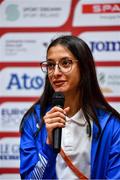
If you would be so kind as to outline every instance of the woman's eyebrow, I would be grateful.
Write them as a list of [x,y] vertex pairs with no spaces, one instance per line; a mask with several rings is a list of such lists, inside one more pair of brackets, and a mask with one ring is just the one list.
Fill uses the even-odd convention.
[[[65,56],[60,58],[59,57],[58,61],[66,59],[72,59],[72,58],[68,56]],[[47,61],[57,61],[55,59],[47,58]]]
[[56,61],[53,59],[47,59],[47,61]]

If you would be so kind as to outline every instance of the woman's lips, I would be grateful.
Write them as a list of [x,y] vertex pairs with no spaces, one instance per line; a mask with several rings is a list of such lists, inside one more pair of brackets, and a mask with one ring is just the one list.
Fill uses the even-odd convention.
[[64,84],[66,82],[64,81],[55,81],[52,83],[56,86],[60,86]]

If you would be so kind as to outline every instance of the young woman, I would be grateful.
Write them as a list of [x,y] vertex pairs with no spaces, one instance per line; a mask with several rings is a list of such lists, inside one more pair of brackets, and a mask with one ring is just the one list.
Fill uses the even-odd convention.
[[[99,87],[96,75],[95,66],[92,54],[89,48],[85,42],[77,37],[68,35],[66,36],[62,36],[52,41],[47,50],[46,61],[41,64],[41,68],[46,73],[45,88],[42,97],[30,109],[25,115],[21,123],[20,130],[21,128],[20,157],[20,173],[22,179],[79,179],[74,170],[71,169],[63,158],[60,153],[55,152],[53,148],[53,130],[56,128],[62,128],[62,139],[61,146],[63,150],[70,159],[74,167],[84,175],[80,177],[86,177],[92,179],[120,179],[120,114],[113,109],[106,101]],[[51,103],[53,94],[55,92],[60,92],[64,94],[65,99],[64,108],[61,108],[56,106],[52,107]]]

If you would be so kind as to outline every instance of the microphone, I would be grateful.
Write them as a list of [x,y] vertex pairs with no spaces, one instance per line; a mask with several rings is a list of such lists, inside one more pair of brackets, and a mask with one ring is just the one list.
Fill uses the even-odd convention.
[[[61,148],[61,140],[62,132],[62,128],[57,128],[53,129],[53,148],[55,151],[55,152],[59,153]],[[52,107],[57,106],[61,108],[65,107],[64,106],[65,97],[64,97],[63,93],[59,92],[55,92],[52,97]]]

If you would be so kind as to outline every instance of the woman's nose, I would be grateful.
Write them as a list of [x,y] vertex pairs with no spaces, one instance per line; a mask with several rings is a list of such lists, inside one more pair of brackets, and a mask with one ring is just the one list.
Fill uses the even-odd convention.
[[54,70],[54,75],[57,74],[61,74],[61,70],[58,64],[56,64]]

